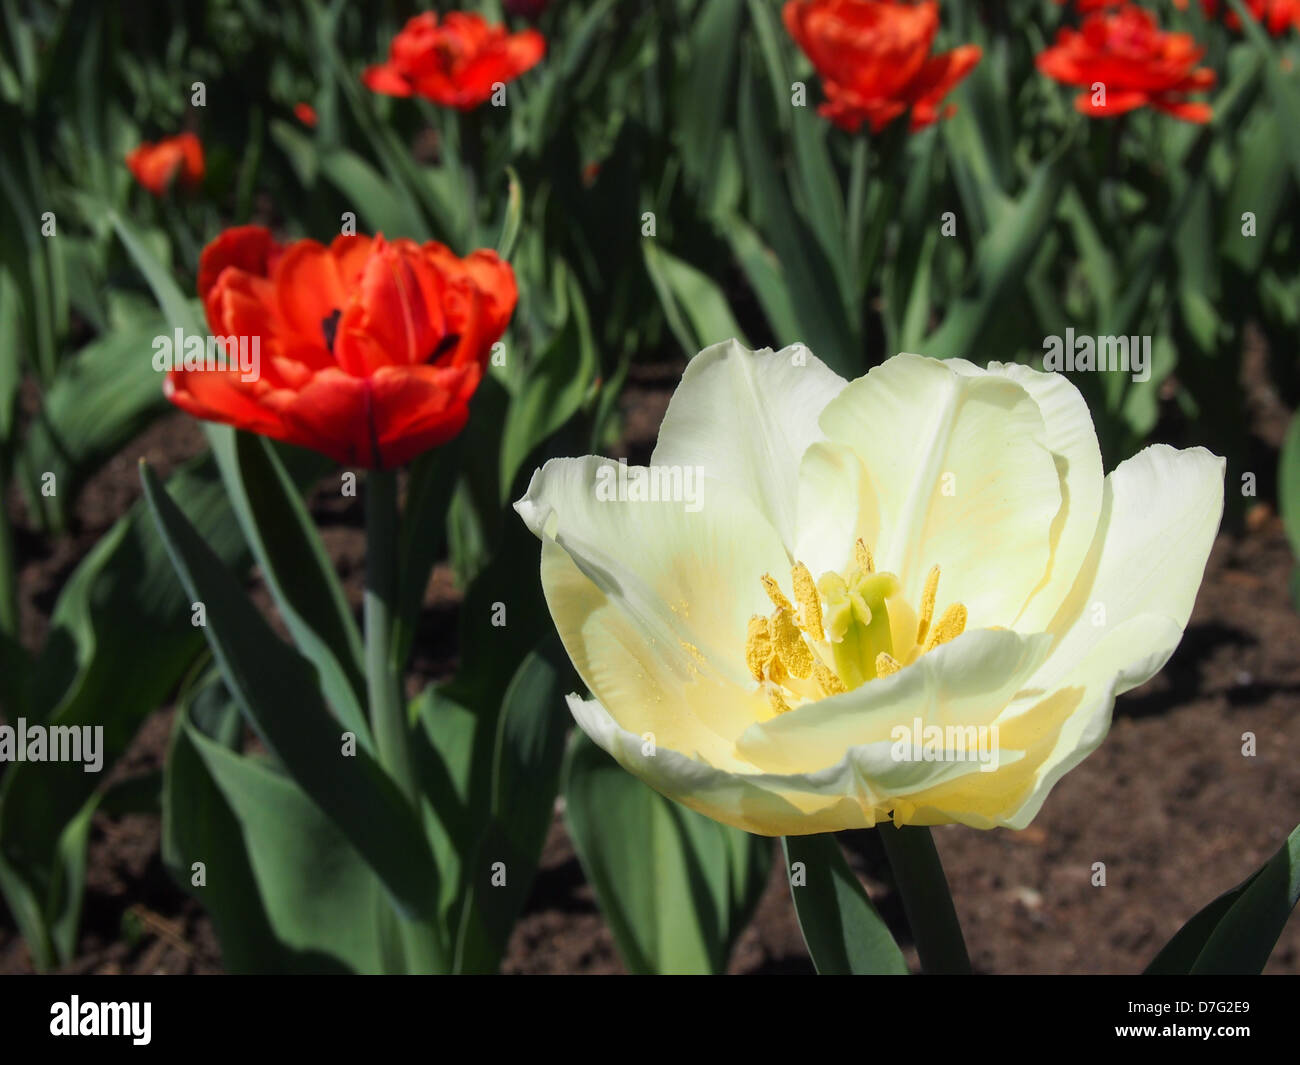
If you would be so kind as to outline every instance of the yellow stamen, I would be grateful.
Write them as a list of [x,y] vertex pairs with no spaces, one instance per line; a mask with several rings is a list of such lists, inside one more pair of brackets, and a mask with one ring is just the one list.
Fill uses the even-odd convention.
[[764,589],[776,608],[793,611],[792,604],[782,593],[775,579],[766,573],[761,579]]
[[798,679],[804,679],[810,676],[813,670],[813,656],[794,623],[793,616],[790,610],[783,608],[778,608],[771,617],[772,639],[777,657],[792,676]]
[[930,627],[934,612],[940,569],[936,564],[930,570],[924,587],[917,634],[917,643],[923,645]]
[[899,662],[886,652],[879,652],[875,661],[876,672],[878,677],[885,677],[896,673],[900,671],[902,667]]
[[747,666],[755,679],[761,682],[764,678],[764,668],[772,656],[773,649],[769,622],[767,618],[756,615],[749,620],[746,642],[745,653]]
[[791,707],[774,687],[768,686],[766,690],[769,702],[773,709],[778,715],[790,711]]
[[824,693],[828,696],[843,693],[847,690],[841,679],[821,661],[815,659],[813,664],[814,676]]
[[955,603],[948,607],[932,630],[924,647],[923,653],[954,639],[964,631],[967,620],[967,610],[963,604]]
[[820,601],[815,584],[809,570],[802,562],[797,562],[792,571],[792,581],[795,598],[799,605],[801,626],[811,639],[821,640],[825,637]]
[[870,574],[874,572],[874,560],[871,552],[862,538],[858,538],[854,544],[855,557],[859,570],[864,574]]

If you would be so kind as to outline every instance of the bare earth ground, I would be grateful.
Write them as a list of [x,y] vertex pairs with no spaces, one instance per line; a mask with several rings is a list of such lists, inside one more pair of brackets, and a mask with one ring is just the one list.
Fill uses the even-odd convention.
[[[1101,748],[1057,786],[1031,828],[1019,833],[952,827],[934,830],[976,969],[987,973],[1138,972],[1189,915],[1249,874],[1276,849],[1300,817],[1300,622],[1286,592],[1293,559],[1280,524],[1268,503],[1251,509],[1243,529],[1220,533],[1186,636],[1170,664],[1151,683],[1118,700],[1114,726]],[[172,883],[158,857],[158,817],[99,815],[92,834],[82,937],[71,972],[221,972],[220,948],[201,909]],[[39,647],[58,588],[93,541],[139,494],[136,460],[142,454],[164,472],[203,447],[194,423],[178,413],[158,422],[96,476],[81,497],[75,533],[53,548],[19,528],[25,643]],[[558,814],[545,847],[541,870],[504,962],[506,973],[623,971]],[[736,946],[730,968],[741,973],[811,972],[779,864],[753,921]],[[427,596],[414,672],[421,678],[443,676],[454,666],[455,588],[441,567]],[[639,368],[627,393],[625,437],[633,459],[644,459],[681,366]],[[358,603],[363,547],[357,501],[340,500],[332,485],[312,500],[329,550]],[[851,856],[887,920],[905,937],[905,926],[871,832],[849,840]],[[158,770],[171,726],[170,707],[150,717],[112,780]],[[0,972],[31,972],[30,958],[7,913],[0,907]],[[1267,971],[1300,974],[1300,920],[1290,922]],[[1275,448],[1283,412],[1260,409],[1258,437]],[[1092,886],[1094,862],[1105,862],[1106,886]],[[1257,755],[1242,756],[1242,734],[1256,736]]]

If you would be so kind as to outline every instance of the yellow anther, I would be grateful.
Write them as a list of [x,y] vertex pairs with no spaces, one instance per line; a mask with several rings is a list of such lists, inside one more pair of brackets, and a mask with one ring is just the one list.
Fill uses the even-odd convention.
[[924,587],[917,634],[917,643],[923,645],[930,627],[935,607],[937,588],[940,572],[939,566],[935,565],[930,570]]
[[900,671],[902,667],[899,662],[886,652],[879,652],[875,661],[876,672],[878,677],[885,677],[891,675]]
[[764,667],[772,657],[773,649],[770,626],[767,618],[756,615],[749,620],[746,642],[745,653],[747,666],[757,681],[764,681]]
[[761,577],[761,582],[767,594],[776,608],[793,611],[792,604],[782,593],[776,580],[766,573]]
[[813,655],[794,623],[792,611],[785,608],[778,608],[771,617],[772,640],[777,658],[791,675],[798,679],[804,679],[810,676],[813,670]]
[[766,689],[769,702],[776,714],[788,712],[792,709],[775,687],[769,685]]
[[874,572],[874,560],[871,552],[862,538],[858,538],[854,544],[855,558],[859,570],[864,574],[870,574]]
[[814,676],[824,693],[828,696],[844,693],[847,689],[839,677],[822,662],[815,659],[813,664]]
[[824,632],[821,606],[816,587],[810,572],[802,562],[797,562],[792,570],[792,581],[795,598],[799,605],[801,627],[812,640],[824,640]]
[[949,606],[945,611],[931,632],[924,646],[924,652],[928,652],[934,648],[950,641],[961,635],[965,628],[967,620],[967,611],[964,605],[957,603]]

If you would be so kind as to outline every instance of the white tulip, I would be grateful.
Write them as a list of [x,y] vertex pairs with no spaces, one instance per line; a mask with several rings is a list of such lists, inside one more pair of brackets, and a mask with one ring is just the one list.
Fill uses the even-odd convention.
[[1221,517],[1225,461],[1200,448],[1148,447],[1105,476],[1089,409],[1066,378],[1021,367],[901,355],[847,383],[801,347],[752,353],[733,341],[708,348],[691,361],[668,409],[644,484],[690,484],[690,470],[703,474],[689,503],[664,490],[610,493],[609,461],[596,457],[553,460],[537,471],[516,509],[542,543],[542,586],[559,635],[593,699],[568,696],[577,724],[625,767],[664,794],[722,822],[759,834],[805,834],[894,823],[1026,827],[1056,781],[1097,747],[1108,730],[1115,696],[1146,681],[1164,665],[1182,637]]

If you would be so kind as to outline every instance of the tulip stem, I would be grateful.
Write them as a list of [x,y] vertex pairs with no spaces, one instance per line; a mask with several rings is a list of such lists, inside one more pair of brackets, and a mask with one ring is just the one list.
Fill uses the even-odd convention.
[[884,823],[878,831],[891,865],[923,971],[940,974],[964,974],[970,972],[970,963],[961,929],[940,860],[929,829],[922,826],[897,827]]
[[20,643],[20,622],[17,593],[17,575],[12,530],[7,513],[0,513],[0,669],[8,682],[11,677],[11,684],[0,685],[0,710],[6,713],[11,722],[17,717],[23,704],[22,699],[23,679],[27,671]]
[[[868,137],[857,137],[852,148],[850,178],[847,195],[847,217],[846,226],[850,243],[849,252],[849,262],[853,271],[860,271],[863,265],[862,254],[864,239],[864,212],[867,187],[868,151]],[[860,291],[870,282],[868,277],[855,277],[855,293]]]
[[[391,652],[398,608],[398,510],[396,472],[389,470],[371,470],[366,481],[366,571],[364,601],[365,661],[372,730],[381,767],[388,773],[418,813],[420,793],[410,750],[409,731],[400,666],[393,661]],[[437,973],[446,970],[445,951],[436,928],[429,923],[399,919],[381,899],[380,928],[396,928],[403,952],[402,965],[409,973]],[[393,958],[387,963],[396,967],[399,959]]]
[[396,475],[394,471],[371,470],[366,483],[366,569],[364,601],[365,660],[371,721],[380,762],[413,805],[418,797],[409,749],[407,721],[400,676],[392,663],[390,653],[397,603],[397,535],[398,513]]

